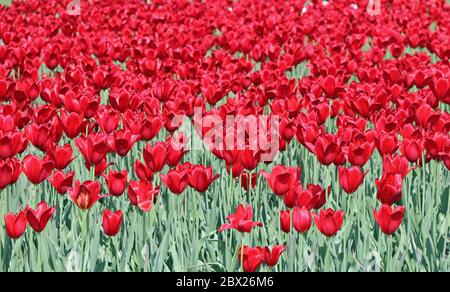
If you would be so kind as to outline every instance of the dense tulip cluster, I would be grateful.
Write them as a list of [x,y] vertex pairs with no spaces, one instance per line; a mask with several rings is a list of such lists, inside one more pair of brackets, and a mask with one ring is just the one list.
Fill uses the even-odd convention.
[[[374,220],[385,234],[391,235],[400,227],[405,210],[402,204],[404,178],[414,169],[422,167],[432,160],[441,162],[450,170],[450,100],[450,25],[450,9],[444,0],[422,1],[381,1],[381,15],[369,15],[366,10],[369,1],[293,1],[261,0],[169,1],[99,0],[81,1],[80,16],[67,12],[68,1],[14,1],[11,7],[0,7],[0,191],[14,185],[22,173],[37,192],[47,180],[59,195],[66,196],[80,209],[86,212],[102,199],[109,202],[125,199],[137,210],[148,213],[157,202],[158,195],[181,195],[189,188],[204,194],[219,179],[228,180],[226,172],[242,185],[242,193],[251,193],[258,183],[266,184],[286,208],[280,211],[280,231],[306,234],[314,224],[325,237],[335,236],[345,223],[344,211],[325,207],[332,187],[304,179],[301,167],[274,163],[275,157],[264,159],[274,145],[280,156],[297,142],[323,165],[338,170],[338,184],[347,195],[357,192],[371,170],[368,162],[376,154],[383,158],[382,174],[372,184],[377,187],[375,195],[380,205],[373,207]],[[4,216],[6,232],[13,240],[22,237],[28,225],[36,232],[43,232],[56,210],[41,201],[35,210],[29,207]],[[244,271],[255,271],[262,263],[273,268],[287,246],[253,247],[241,245],[237,255]],[[199,135],[210,152],[223,163],[223,171],[185,159],[192,138],[179,131],[186,122],[195,129],[191,135]],[[271,222],[254,222],[252,207],[240,205],[219,229],[219,233],[229,228],[248,234]],[[256,146],[252,144],[252,130],[264,127],[254,119],[241,128],[237,123],[216,129],[218,124],[226,121],[228,116],[277,118],[278,122],[268,121],[268,127],[278,126],[278,138],[258,131]],[[107,236],[118,235],[127,213],[103,208],[102,227]],[[290,76],[303,63],[309,70],[298,81]],[[132,160],[133,169],[124,169],[124,160]],[[87,169],[75,169],[73,165],[78,159]],[[418,49],[414,54],[405,53],[407,48]],[[196,120],[197,110],[203,116]]]

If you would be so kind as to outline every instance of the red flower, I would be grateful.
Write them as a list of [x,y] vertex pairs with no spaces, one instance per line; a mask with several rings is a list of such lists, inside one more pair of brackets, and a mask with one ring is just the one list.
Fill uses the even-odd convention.
[[314,214],[314,221],[316,225],[320,232],[328,237],[335,236],[341,227],[343,223],[344,216],[344,212],[339,210],[340,211],[335,211],[331,209],[325,210],[320,210],[320,214]]
[[48,222],[53,215],[56,209],[55,207],[51,207],[49,208],[46,203],[46,202],[43,201],[38,204],[35,211],[29,207],[26,208],[26,217],[29,224],[33,229],[34,231],[39,233],[43,231],[45,228]]
[[121,171],[111,171],[107,174],[109,175],[104,175],[110,194],[116,197],[118,197],[122,195],[125,190],[127,185],[128,174],[129,173],[125,170]]
[[17,239],[19,238],[25,233],[27,225],[26,210],[23,210],[16,215],[12,213],[8,213],[8,214],[4,216],[5,225],[6,231],[9,237],[13,239]]
[[340,150],[338,145],[335,141],[335,136],[328,134],[318,136],[315,145],[309,145],[309,148],[313,150],[318,159],[320,163],[324,165],[328,165],[332,164],[335,160]]
[[214,181],[220,177],[220,175],[216,174],[217,175],[213,175],[212,167],[206,167],[202,165],[198,165],[193,167],[190,169],[189,179],[189,183],[190,187],[201,193],[205,192]]
[[159,187],[154,189],[152,184],[145,181],[139,181],[141,182],[134,181],[130,181],[128,188],[128,197],[132,205],[137,206],[144,212],[148,211],[152,208],[152,204],[156,202],[159,191]]
[[400,206],[393,208],[387,204],[383,204],[378,212],[373,208],[373,214],[377,223],[385,234],[390,235],[394,233],[400,226],[402,222],[404,214],[405,208],[404,206]]
[[72,187],[73,185],[73,181],[75,174],[75,172],[73,171],[66,174],[62,171],[59,170],[55,172],[51,175],[53,176],[47,179],[55,189],[56,190],[58,194],[63,195],[67,193],[68,189]]
[[72,148],[69,143],[68,143],[63,146],[64,147],[60,147],[57,145],[53,145],[53,147],[50,147],[49,151],[47,152],[55,164],[55,168],[59,170],[64,170],[74,159],[72,156],[73,152]]
[[257,181],[257,174],[255,173],[250,174],[246,172],[243,172],[241,176],[241,185],[244,190],[247,191],[250,189],[254,189],[256,187]]
[[148,167],[139,160],[136,160],[134,164],[134,171],[136,175],[139,179],[144,181],[151,182],[153,178],[154,174]]
[[271,252],[268,246],[264,247],[264,260],[267,265],[271,267],[274,267],[278,262],[281,255],[286,249],[283,245],[275,245],[272,249],[272,251]]
[[348,154],[348,160],[352,165],[361,167],[365,165],[370,158],[375,148],[374,143],[364,142],[362,143],[352,143],[349,145]]
[[65,111],[61,111],[61,116],[60,118],[63,130],[66,135],[69,139],[73,139],[77,137],[80,133],[85,133],[87,124],[87,121],[84,120],[84,118],[83,114],[75,113],[77,112],[72,112],[68,115]]
[[265,171],[261,171],[262,174],[266,179],[269,185],[272,190],[276,195],[281,196],[287,193],[293,186],[296,182],[300,180],[301,174],[301,169],[298,167],[286,167],[282,165],[278,165],[273,168],[271,175]]
[[263,262],[264,260],[264,252],[262,248],[260,247],[251,247],[246,246],[239,248],[238,255],[238,259],[241,263],[243,267],[244,272],[255,272]]
[[106,136],[102,134],[91,134],[87,136],[83,136],[79,138],[75,142],[77,147],[85,159],[86,163],[89,163],[89,165],[96,165],[102,162],[106,158],[106,154],[110,151],[109,146],[107,142]]
[[311,211],[304,207],[301,208],[297,207],[293,209],[292,218],[293,225],[296,231],[303,234],[307,232],[311,228],[312,222],[312,218]]
[[252,222],[252,209],[250,205],[246,205],[246,208],[240,203],[237,208],[235,213],[228,216],[227,219],[228,223],[222,224],[218,231],[220,233],[228,229],[235,229],[240,232],[250,233],[252,229],[256,226],[260,227],[264,225],[260,222]]
[[102,226],[105,234],[110,237],[115,236],[118,234],[121,228],[123,220],[123,215],[121,210],[115,211],[117,212],[113,212],[110,210],[106,210],[103,212],[102,219]]
[[152,172],[157,173],[161,171],[164,167],[166,163],[167,149],[166,144],[163,142],[157,142],[153,147],[149,145],[147,145],[143,151],[143,153],[144,159],[146,164]]
[[27,141],[20,132],[4,132],[0,130],[1,135],[0,142],[0,159],[3,159],[12,158],[21,151],[22,148],[24,144]]
[[8,185],[13,184],[17,181],[22,171],[22,169],[21,162],[17,159],[8,159],[4,161],[0,159],[0,190],[1,190],[7,187]]
[[384,204],[392,205],[397,202],[402,198],[402,194],[403,178],[401,174],[395,173],[388,173],[383,175],[381,179],[376,179],[375,183],[378,189],[377,198]]
[[290,232],[291,226],[291,217],[290,210],[281,210],[280,213],[280,228],[283,232],[288,233]]
[[37,185],[43,182],[52,172],[54,168],[54,163],[46,156],[43,161],[39,157],[32,155],[28,155],[23,162],[23,171],[27,177],[30,182]]
[[186,170],[182,169],[171,169],[167,174],[167,175],[160,174],[160,177],[162,181],[169,189],[172,193],[176,194],[180,194],[185,190],[189,183],[189,176]]
[[96,181],[87,181],[82,184],[77,180],[75,183],[74,187],[68,190],[68,194],[71,199],[79,208],[83,210],[87,210],[91,208],[97,201],[107,196],[105,195],[100,195],[101,187],[100,183]]
[[351,194],[355,192],[363,182],[364,178],[368,172],[362,173],[361,168],[356,166],[354,166],[350,168],[345,168],[340,166],[338,167],[339,181],[341,186],[344,190],[346,193]]

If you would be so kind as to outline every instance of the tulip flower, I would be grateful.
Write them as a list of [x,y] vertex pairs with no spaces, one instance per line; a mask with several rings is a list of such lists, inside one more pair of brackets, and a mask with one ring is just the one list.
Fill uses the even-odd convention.
[[66,144],[62,147],[57,146],[59,145],[54,145],[50,147],[48,153],[55,165],[55,168],[59,170],[63,170],[68,167],[68,166],[74,159],[74,157],[72,157],[73,152],[72,148],[70,144]]
[[134,164],[134,171],[137,177],[141,180],[150,182],[151,181],[152,181],[154,174],[146,165],[139,160],[136,160]]
[[167,152],[167,148],[164,142],[158,142],[152,147],[149,145],[146,146],[143,153],[144,159],[146,164],[152,172],[156,173],[161,171],[164,167],[166,163]]
[[368,172],[362,173],[361,168],[356,166],[354,166],[350,168],[344,168],[340,166],[338,167],[339,181],[341,186],[344,190],[346,193],[351,194],[355,192],[363,182],[364,178]]
[[153,188],[152,184],[146,181],[139,181],[141,182],[134,181],[130,181],[128,188],[128,197],[132,205],[137,206],[144,212],[148,211],[152,208],[152,204],[156,202],[159,191],[159,187]]
[[183,193],[186,188],[189,184],[189,176],[186,170],[180,169],[171,169],[167,174],[167,175],[160,174],[160,177],[163,183],[168,187],[171,192],[177,195]]
[[2,133],[2,135],[0,138],[0,159],[4,160],[10,158],[12,158],[19,153],[23,145],[26,141],[22,134],[18,132],[8,132],[6,133]]
[[83,210],[87,210],[91,208],[97,201],[107,196],[108,195],[100,195],[101,187],[100,183],[96,181],[87,181],[81,184],[80,181],[76,180],[74,187],[69,189],[68,194],[70,198],[79,208]]
[[75,172],[73,171],[66,174],[59,170],[55,172],[54,172],[52,176],[47,179],[55,189],[56,190],[58,194],[63,195],[67,193],[68,189],[72,187],[75,174]]
[[12,213],[11,212],[6,215],[4,215],[5,226],[7,234],[11,239],[17,239],[19,238],[25,233],[26,229],[28,223],[26,217],[26,210],[23,210],[16,215],[16,214]]
[[280,212],[280,228],[283,232],[288,233],[290,232],[291,226],[291,217],[290,210],[283,210],[281,211]]
[[244,246],[240,248],[239,249],[238,254],[238,258],[239,262],[241,262],[244,272],[255,272],[260,266],[264,261],[264,250],[260,247],[252,247]]
[[46,203],[46,202],[43,201],[38,204],[35,211],[29,207],[26,208],[26,217],[29,224],[32,228],[34,231],[39,233],[43,231],[45,228],[48,222],[55,212],[56,208],[54,207],[48,207]]
[[52,172],[54,168],[54,162],[47,157],[42,160],[38,157],[33,155],[28,155],[23,161],[23,171],[27,177],[30,182],[37,185],[43,182]]
[[212,167],[206,167],[202,165],[198,165],[191,168],[189,178],[189,184],[192,188],[201,193],[204,193],[209,187],[212,183],[220,177],[220,175],[216,174],[217,175],[213,175]]
[[377,194],[377,198],[384,204],[392,205],[397,202],[402,198],[402,194],[403,178],[401,174],[395,173],[388,173],[383,175],[381,179],[376,179],[375,183],[378,190]]
[[303,234],[307,232],[311,228],[312,222],[312,218],[311,211],[304,207],[301,208],[297,207],[293,209],[292,216],[292,222],[295,230],[298,232]]
[[22,171],[22,167],[20,161],[17,159],[8,159],[4,161],[0,160],[0,190],[1,190],[7,187],[8,185],[13,184],[17,181]]
[[240,232],[250,233],[253,228],[257,226],[262,228],[263,224],[260,222],[256,222],[252,221],[253,214],[252,209],[250,205],[246,205],[245,207],[240,203],[237,208],[235,213],[228,216],[227,219],[228,223],[222,224],[218,231],[220,233],[228,229],[235,229]]
[[78,149],[83,156],[86,162],[90,165],[95,165],[99,164],[104,160],[106,156],[110,151],[109,146],[107,142],[107,137],[103,134],[93,134],[86,136],[82,136],[74,141]]
[[286,249],[283,245],[276,245],[272,248],[272,251],[267,247],[268,246],[264,247],[264,261],[269,267],[273,267],[278,263],[279,259],[282,254]]
[[313,214],[316,226],[321,233],[328,237],[332,237],[336,235],[343,223],[344,215],[344,211],[335,211],[331,209],[321,210],[319,214]]
[[404,206],[399,206],[394,208],[387,204],[383,204],[378,212],[373,208],[373,214],[376,221],[380,227],[383,233],[388,235],[392,235],[400,226],[402,222],[404,214],[405,208]]
[[268,173],[264,171],[261,171],[262,174],[266,179],[270,187],[275,194],[279,196],[282,196],[289,191],[290,188],[300,180],[301,174],[301,169],[298,167],[286,167],[282,165],[277,165],[272,169],[272,173]]
[[110,237],[116,236],[120,231],[122,225],[123,219],[123,215],[121,210],[115,211],[117,212],[113,212],[110,210],[106,210],[103,212],[102,219],[102,224],[103,230],[106,235]]
[[252,173],[251,175],[246,172],[243,172],[241,176],[241,185],[244,190],[247,191],[256,187],[257,181],[257,175],[256,173]]
[[104,175],[109,191],[111,195],[117,197],[121,196],[124,192],[127,186],[128,172],[125,170],[122,171],[111,171],[107,174],[109,175]]

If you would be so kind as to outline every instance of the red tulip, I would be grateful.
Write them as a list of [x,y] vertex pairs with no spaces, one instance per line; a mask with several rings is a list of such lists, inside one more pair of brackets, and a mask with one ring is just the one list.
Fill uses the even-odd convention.
[[34,123],[26,127],[27,136],[30,142],[37,148],[42,151],[47,151],[50,146],[56,141],[55,133],[52,128],[51,124],[44,124],[38,125]]
[[61,116],[60,118],[63,130],[66,135],[69,139],[73,139],[77,137],[81,133],[85,133],[87,124],[87,121],[84,120],[84,118],[83,114],[72,112],[68,115],[65,111],[61,111]]
[[144,212],[148,211],[152,208],[152,204],[156,202],[159,191],[159,187],[154,189],[152,184],[145,181],[139,181],[141,182],[134,181],[130,181],[128,188],[128,197],[132,205],[137,206]]
[[295,184],[300,180],[301,174],[301,169],[298,167],[286,167],[282,165],[275,166],[270,174],[264,171],[261,171],[262,174],[266,179],[270,187],[275,194],[281,196],[287,193],[292,187]]
[[120,118],[117,112],[112,108],[107,107],[103,107],[98,110],[96,118],[97,123],[99,124],[101,128],[106,134],[110,134],[114,132],[117,128],[119,124],[120,120]]
[[110,171],[108,175],[104,175],[110,194],[116,197],[117,197],[121,196],[124,192],[127,186],[128,172],[125,170],[122,171]]
[[252,213],[253,215],[252,209],[250,205],[246,205],[246,208],[240,203],[237,208],[235,213],[228,216],[227,219],[228,223],[222,224],[218,231],[220,233],[228,229],[235,229],[240,232],[250,233],[253,228],[257,226],[260,227],[264,225],[260,222],[252,222]]
[[91,208],[97,201],[107,196],[105,195],[100,195],[101,188],[101,184],[96,181],[87,181],[82,184],[77,180],[75,183],[74,187],[68,190],[68,194],[71,199],[79,208],[83,210],[87,210]]
[[49,208],[46,203],[46,202],[43,201],[38,204],[35,211],[29,207],[26,208],[26,217],[29,224],[33,229],[34,231],[39,233],[43,231],[45,228],[48,222],[55,212],[56,208],[55,207],[51,207]]
[[244,190],[247,191],[250,189],[254,189],[256,187],[257,181],[257,175],[256,173],[252,173],[251,175],[246,172],[243,172],[241,176],[241,185]]
[[73,171],[66,174],[62,171],[58,170],[59,171],[54,172],[52,176],[47,179],[55,189],[56,190],[58,194],[63,195],[67,193],[68,189],[72,187],[73,185],[73,181],[75,174],[75,172]]
[[368,172],[362,173],[361,168],[356,166],[354,166],[350,168],[344,168],[340,166],[338,167],[339,181],[341,186],[344,190],[346,193],[351,194],[355,192],[363,182],[364,178]]
[[328,165],[332,164],[335,160],[339,152],[339,147],[335,140],[335,136],[328,134],[318,136],[315,145],[309,145],[308,147],[313,150],[314,153],[317,157],[320,163],[324,165]]
[[134,171],[136,175],[139,179],[144,181],[151,182],[153,178],[154,174],[148,167],[139,160],[136,160],[134,164]]
[[21,162],[17,159],[8,159],[4,161],[0,159],[0,190],[1,190],[7,187],[8,185],[13,184],[17,181],[22,171],[22,169]]
[[291,217],[290,210],[283,210],[281,211],[280,212],[280,228],[283,232],[288,233],[290,232],[291,226]]
[[82,136],[75,141],[77,147],[85,159],[86,163],[90,165],[96,165],[101,163],[105,159],[107,154],[110,150],[107,140],[106,136],[102,134],[92,134],[87,136]]
[[[185,146],[184,142],[176,141],[175,138],[168,138],[166,142],[167,148],[166,162],[168,166],[173,167],[177,166],[187,152],[187,150],[183,149],[186,147]],[[184,136],[186,135],[181,135],[180,139],[188,139]]]
[[42,161],[39,157],[32,155],[28,155],[23,162],[23,171],[27,177],[30,182],[37,185],[43,182],[52,172],[54,168],[54,163],[46,157]]
[[297,207],[293,209],[292,218],[293,225],[296,231],[303,234],[307,232],[311,228],[312,222],[312,218],[311,211],[304,207],[301,208]]
[[152,172],[157,173],[161,171],[164,167],[166,163],[167,152],[167,148],[165,143],[161,142],[157,142],[153,147],[149,145],[146,146],[143,152],[144,159],[146,164]]
[[212,167],[206,167],[202,165],[198,165],[191,168],[189,178],[189,184],[192,188],[201,193],[205,192],[214,181],[220,177],[220,175],[216,174],[217,175],[213,175]]
[[27,141],[20,132],[9,132],[5,133],[0,130],[1,135],[0,140],[0,159],[4,160],[8,158],[12,158],[20,152],[23,146]]
[[172,193],[177,194],[181,194],[185,190],[189,183],[189,176],[186,170],[180,169],[171,169],[167,174],[167,175],[160,174],[160,177],[162,181],[169,189]]
[[348,160],[352,165],[361,167],[365,165],[370,158],[375,148],[374,143],[365,142],[363,143],[351,143],[349,146],[348,153]]
[[119,156],[124,157],[127,155],[132,148],[135,143],[139,140],[139,136],[138,135],[134,135],[129,131],[120,130],[115,132],[114,132],[113,136],[109,136],[108,142],[109,144],[110,149],[114,152],[118,154]]
[[281,255],[286,249],[283,245],[275,245],[272,249],[272,251],[271,252],[268,246],[264,247],[264,260],[266,264],[270,267],[274,267],[278,262]]
[[376,179],[375,183],[378,189],[377,198],[384,204],[392,205],[397,202],[402,198],[402,194],[403,178],[401,174],[393,173],[388,173],[383,175],[381,179]]
[[325,210],[320,210],[320,214],[314,214],[314,221],[317,227],[321,233],[328,237],[335,236],[341,227],[343,223],[344,215],[344,211],[335,211],[331,209]]
[[105,234],[110,237],[115,236],[118,234],[121,228],[123,220],[123,215],[121,210],[115,211],[117,212],[113,212],[110,210],[106,210],[103,212],[102,219],[102,226]]
[[25,233],[27,225],[26,210],[23,210],[16,215],[12,213],[8,213],[8,214],[4,216],[5,225],[6,231],[9,237],[13,239],[17,239],[19,238]]
[[404,139],[403,142],[401,149],[402,154],[407,158],[409,162],[413,163],[419,161],[417,160],[422,159],[422,154],[424,149],[422,141],[419,139]]
[[59,170],[64,170],[74,159],[72,156],[73,152],[72,148],[70,144],[66,144],[62,147],[57,146],[59,145],[54,145],[50,147],[48,153],[51,158],[55,164],[55,168]]
[[243,267],[244,272],[255,272],[263,262],[264,260],[264,252],[262,248],[260,247],[251,247],[246,246],[239,248],[238,255],[238,259],[241,263]]
[[373,213],[376,221],[382,230],[385,234],[390,235],[394,233],[400,226],[402,222],[404,214],[405,208],[404,206],[400,206],[393,208],[387,204],[383,204],[378,212],[373,208]]

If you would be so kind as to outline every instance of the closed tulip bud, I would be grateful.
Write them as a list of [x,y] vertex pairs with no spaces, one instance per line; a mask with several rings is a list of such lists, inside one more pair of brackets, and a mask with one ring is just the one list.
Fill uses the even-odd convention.
[[122,171],[111,171],[107,174],[109,175],[104,175],[109,191],[111,195],[117,197],[121,196],[124,192],[127,186],[128,172],[125,170]]
[[292,216],[292,220],[294,228],[296,231],[303,234],[307,232],[311,228],[312,222],[312,216],[310,210],[304,207],[300,208],[296,207],[293,211]]
[[280,227],[283,232],[288,233],[290,232],[291,226],[291,219],[290,210],[283,210],[281,211],[280,212]]
[[122,225],[123,219],[123,215],[121,210],[114,212],[110,210],[106,210],[103,212],[102,219],[102,225],[104,233],[108,236],[113,237],[111,236],[116,236],[120,231]]

